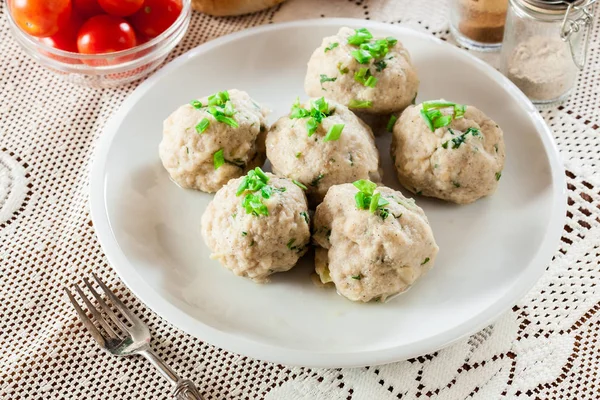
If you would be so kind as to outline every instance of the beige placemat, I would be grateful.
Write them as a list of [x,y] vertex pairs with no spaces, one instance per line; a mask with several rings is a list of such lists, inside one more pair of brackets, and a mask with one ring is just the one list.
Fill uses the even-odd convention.
[[[97,241],[88,208],[88,171],[96,140],[101,134],[103,125],[137,84],[117,89],[93,90],[68,85],[37,65],[20,50],[10,36],[4,14],[0,26],[0,399],[168,399],[171,393],[165,381],[141,358],[114,359],[104,354],[89,337],[66,302],[60,287],[80,282],[94,270],[151,325],[155,348],[181,375],[197,381],[207,399],[328,399],[461,399],[467,397],[477,399],[600,399],[600,172],[600,132],[598,128],[600,111],[600,25],[596,19],[589,51],[590,60],[571,99],[562,106],[541,111],[552,128],[567,171],[569,204],[561,245],[543,278],[524,299],[493,325],[451,347],[429,355],[381,367],[331,370],[289,367],[265,363],[220,350],[175,329],[135,299],[111,270]],[[278,7],[250,16],[226,19],[194,14],[189,32],[170,59],[212,38],[256,25],[293,19],[341,16],[364,18],[404,24],[451,42],[446,21],[447,4],[439,0],[329,0],[291,0]],[[486,55],[485,59],[494,64],[498,56]]]

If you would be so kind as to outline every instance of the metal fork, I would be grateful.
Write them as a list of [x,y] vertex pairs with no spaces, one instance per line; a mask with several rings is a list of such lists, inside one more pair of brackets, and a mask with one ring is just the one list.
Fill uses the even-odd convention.
[[[108,287],[94,274],[92,274],[105,295],[122,315],[127,318],[130,325],[120,320],[101,296],[93,287],[87,278],[83,278],[85,285],[98,303],[100,307],[96,308],[79,286],[75,285],[75,289],[83,300],[94,319],[101,329],[93,323],[68,289],[64,288],[81,321],[99,345],[110,354],[117,356],[124,356],[141,355],[151,362],[172,385],[174,389],[173,395],[179,400],[204,400],[192,382],[181,378],[153,352],[149,345],[151,337],[148,327],[132,312],[128,309]],[[111,326],[107,319],[103,317],[102,312],[107,315],[115,325]]]

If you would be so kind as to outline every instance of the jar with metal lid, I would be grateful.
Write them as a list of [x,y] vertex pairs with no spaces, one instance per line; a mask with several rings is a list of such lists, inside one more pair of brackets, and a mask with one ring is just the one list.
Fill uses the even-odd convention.
[[549,105],[558,103],[566,100],[575,84],[578,71],[584,68],[589,32],[593,16],[593,4],[597,0],[510,0],[502,48],[501,63],[502,72],[524,92],[533,103]]
[[458,43],[468,48],[481,51],[492,51],[500,48],[502,41],[508,4],[508,0],[452,0],[450,10],[450,25],[451,31]]

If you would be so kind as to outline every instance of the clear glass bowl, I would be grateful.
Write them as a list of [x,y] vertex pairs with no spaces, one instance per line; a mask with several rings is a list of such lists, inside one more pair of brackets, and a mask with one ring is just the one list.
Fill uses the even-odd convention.
[[172,49],[178,44],[185,34],[189,26],[191,15],[191,0],[182,0],[183,7],[181,13],[177,19],[166,31],[149,41],[131,49],[112,53],[92,55],[69,52],[53,48],[41,42],[36,38],[27,34],[18,27],[12,17],[8,5],[8,0],[4,0],[4,7],[13,36],[22,48],[39,63],[65,80],[82,86],[98,88],[114,87],[134,81],[148,75],[162,63]]

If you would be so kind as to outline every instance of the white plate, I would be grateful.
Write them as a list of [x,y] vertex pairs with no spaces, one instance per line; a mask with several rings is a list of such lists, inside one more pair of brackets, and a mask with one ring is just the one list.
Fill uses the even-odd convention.
[[[107,126],[97,150],[91,176],[91,206],[93,222],[108,259],[128,287],[153,310],[179,328],[216,346],[251,357],[285,364],[326,367],[337,367],[387,363],[434,351],[484,327],[519,300],[538,279],[555,250],[562,228],[566,205],[564,173],[549,130],[533,106],[518,89],[494,69],[465,52],[425,34],[396,26],[360,20],[323,19],[264,26],[229,35],[209,42],[181,56],[143,83],[124,103]],[[262,285],[237,277],[211,259],[200,234],[200,218],[212,195],[181,189],[171,182],[159,159],[157,149],[162,133],[162,121],[178,106],[194,98],[225,89],[238,88],[249,92],[255,99],[273,109],[271,121],[288,112],[296,96],[304,97],[303,82],[307,60],[324,36],[334,34],[340,26],[367,27],[375,33],[398,37],[410,51],[421,80],[418,100],[444,98],[477,106],[495,120],[505,131],[507,160],[497,194],[467,206],[457,206],[424,198],[416,198],[429,217],[440,251],[435,267],[407,293],[386,304],[357,304],[313,285],[309,277],[312,264],[308,261],[288,273],[277,275],[271,284]],[[389,133],[377,139],[385,170],[385,185],[399,188],[389,157]]]

